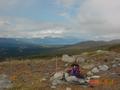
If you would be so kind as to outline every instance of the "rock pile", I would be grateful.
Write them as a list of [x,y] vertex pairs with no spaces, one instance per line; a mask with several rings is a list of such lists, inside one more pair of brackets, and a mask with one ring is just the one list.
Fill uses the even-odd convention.
[[96,74],[100,72],[104,72],[108,70],[109,70],[109,66],[105,65],[100,65],[97,67],[95,67],[91,70],[87,72],[88,77],[89,76],[94,76],[92,75]]
[[77,78],[74,76],[69,76],[68,73],[61,71],[60,72],[56,72],[53,77],[50,78],[50,80],[52,83],[52,84],[51,88],[55,87],[60,84],[74,83],[75,84],[84,84],[88,81],[85,79],[81,79]]
[[106,71],[110,68],[106,65],[101,65],[97,67],[100,68],[98,69],[102,71]]
[[70,63],[75,62],[75,58],[72,56],[67,55],[63,55],[62,57],[62,61],[65,62],[66,62]]
[[[111,69],[115,67],[119,67],[120,65],[120,58],[117,57],[117,59],[113,54],[112,59],[110,56],[110,61],[109,59],[107,55],[108,55],[111,56],[111,53],[111,52],[99,50],[95,52],[98,53],[105,53],[106,55],[107,56],[102,57],[101,55],[102,58],[101,58],[97,59],[99,58],[93,56],[89,58],[90,57],[85,56],[87,57],[84,57],[85,55],[82,56],[82,53],[81,55],[77,55],[71,56],[67,55],[67,54],[62,56],[62,61],[66,63],[65,66],[66,68],[70,63],[74,63],[75,62],[79,64],[82,69],[86,69],[87,70],[86,77],[83,79],[76,78],[75,76],[69,76],[68,73],[67,73],[63,71],[62,71],[55,73],[53,77],[50,78],[52,79],[50,79],[52,83],[52,84],[51,88],[55,88],[57,86],[55,85],[70,83],[79,84],[83,84],[88,83],[91,78],[98,78],[102,77],[100,75],[107,72],[109,73],[113,73],[109,71],[111,70]],[[99,59],[105,60],[105,62],[101,61]],[[98,57],[100,57],[99,54]],[[99,61],[97,61],[98,59]]]
[[83,63],[87,60],[83,57],[81,56],[70,56],[66,54],[62,56],[62,61],[64,62],[71,63],[75,62],[79,63]]

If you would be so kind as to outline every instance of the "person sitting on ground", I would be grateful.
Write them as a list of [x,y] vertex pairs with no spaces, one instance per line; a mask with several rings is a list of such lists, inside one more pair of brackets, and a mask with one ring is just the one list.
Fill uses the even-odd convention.
[[81,73],[80,66],[79,65],[74,63],[74,64],[71,65],[71,68],[68,69],[67,72],[70,76],[74,76],[78,78],[84,78],[84,77]]

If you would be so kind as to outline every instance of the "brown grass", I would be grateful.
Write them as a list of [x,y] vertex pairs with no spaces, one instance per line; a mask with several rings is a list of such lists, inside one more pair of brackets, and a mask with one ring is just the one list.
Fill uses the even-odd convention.
[[[0,73],[4,73],[7,74],[12,81],[13,83],[13,87],[10,89],[8,90],[66,90],[67,87],[70,87],[71,89],[72,90],[120,90],[120,82],[117,82],[117,84],[104,86],[105,85],[101,85],[94,87],[83,87],[79,85],[61,85],[57,86],[57,88],[56,89],[52,89],[50,88],[51,84],[49,80],[53,73],[55,73],[56,69],[55,70],[56,66],[55,63],[56,63],[54,59],[50,60],[30,60],[16,61],[18,60],[7,61],[0,63]],[[64,63],[58,59],[58,67],[59,67],[57,71],[63,70],[65,69],[64,64],[66,63]],[[41,79],[45,78],[48,80],[43,80]]]

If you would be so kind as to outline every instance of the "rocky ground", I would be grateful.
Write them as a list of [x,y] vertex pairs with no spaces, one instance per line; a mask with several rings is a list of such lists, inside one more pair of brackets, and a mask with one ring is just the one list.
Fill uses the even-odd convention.
[[[35,60],[20,60],[22,61],[15,60],[11,60],[5,61],[0,63],[0,90],[8,89],[9,90],[120,90],[120,53],[118,53],[110,51],[106,51],[98,50],[99,51],[91,52],[87,52],[83,53],[80,55],[68,56],[70,55],[63,55],[62,57],[50,59],[48,60],[41,59]],[[73,83],[65,82],[60,82],[60,72],[64,72],[64,70],[70,66],[72,62],[77,62],[81,67],[82,69],[82,73],[87,77],[92,78],[94,75],[95,80],[96,80],[93,86],[81,85]],[[58,76],[59,77],[55,77],[55,73],[59,73]],[[51,80],[51,77],[55,78],[54,80]],[[54,81],[55,80],[57,80],[57,82]]]

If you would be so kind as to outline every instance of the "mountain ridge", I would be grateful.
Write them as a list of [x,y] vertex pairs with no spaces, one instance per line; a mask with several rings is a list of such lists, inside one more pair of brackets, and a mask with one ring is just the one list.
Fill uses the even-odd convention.
[[101,49],[112,50],[115,48],[115,51],[119,51],[116,49],[120,47],[120,39],[108,41],[95,41],[93,40],[80,42],[75,44],[61,45],[57,44],[59,45],[47,45],[31,43],[30,42],[23,39],[24,40],[20,39],[11,39],[7,38],[7,39],[2,38],[2,40],[0,37],[0,58],[16,57],[20,57],[37,56],[39,57],[44,56],[44,57],[55,56],[64,54],[68,53],[66,54],[80,54],[81,52],[90,51]]

